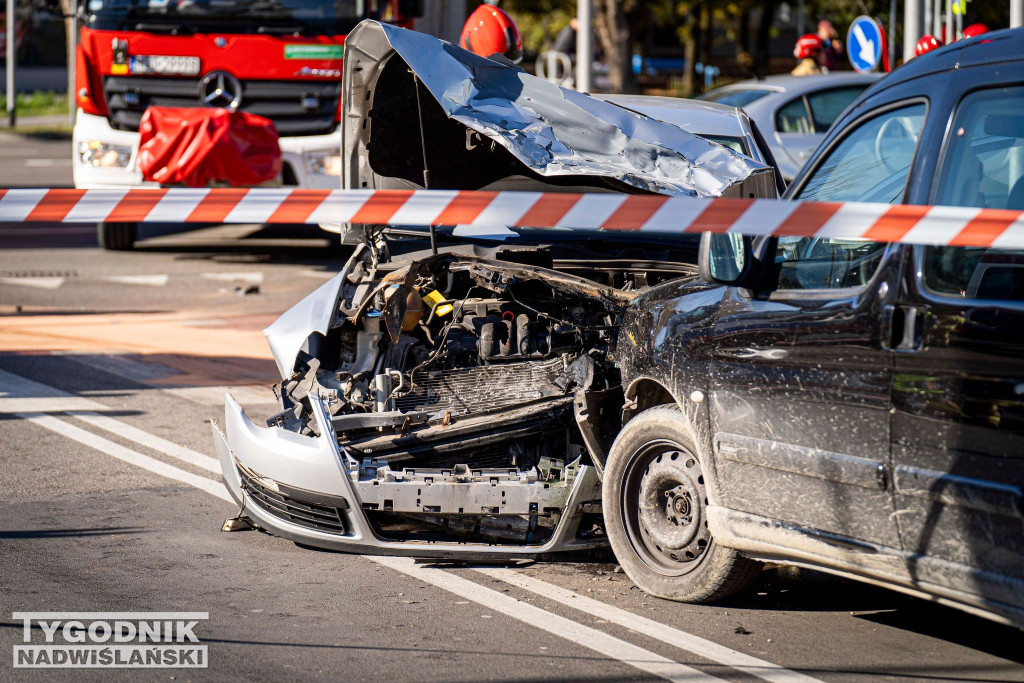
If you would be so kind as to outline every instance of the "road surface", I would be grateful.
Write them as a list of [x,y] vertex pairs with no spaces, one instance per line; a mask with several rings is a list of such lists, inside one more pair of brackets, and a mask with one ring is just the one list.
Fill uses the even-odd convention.
[[[167,236],[128,253],[102,253],[88,227],[0,224],[0,625],[2,664],[23,637],[16,611],[202,611],[210,616],[195,632],[209,648],[208,672],[145,671],[154,678],[214,679],[619,680],[853,681],[858,680],[1024,680],[1021,632],[899,594],[813,572],[769,568],[751,591],[717,607],[681,605],[652,598],[637,590],[608,557],[510,566],[442,566],[314,551],[257,531],[222,533],[219,527],[236,512],[220,483],[208,421],[221,417],[224,392],[229,391],[257,418],[276,411],[267,387],[276,375],[260,329],[338,269],[345,253],[327,250],[316,229],[277,234],[235,227]],[[43,680],[47,671],[5,670],[4,680]],[[103,679],[138,678],[139,672],[103,671]],[[98,678],[97,671],[65,672],[74,678]]]

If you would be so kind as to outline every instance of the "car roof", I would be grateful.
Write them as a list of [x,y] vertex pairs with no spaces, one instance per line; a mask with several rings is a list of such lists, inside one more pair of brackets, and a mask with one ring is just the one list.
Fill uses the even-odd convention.
[[[919,98],[924,94],[934,104],[941,105],[937,112],[927,114],[935,123],[930,125],[926,122],[923,133],[930,142],[919,151],[905,198],[910,203],[929,203],[930,192],[949,118],[955,110],[956,104],[966,91],[988,86],[1015,84],[1019,82],[1020,66],[1024,61],[1024,28],[995,31],[948,45],[907,62],[867,89],[835,122],[823,141],[787,190],[787,197],[802,189],[807,176],[818,166],[821,158],[828,153],[835,140],[845,134],[856,120],[911,97]],[[984,69],[979,73],[970,73],[975,69]]]
[[827,87],[862,84],[870,84],[880,79],[885,74],[877,73],[871,73],[863,74],[843,71],[825,74],[804,76],[795,76],[788,74],[775,75],[760,79],[750,79],[727,85],[709,92],[721,92],[741,90],[765,90],[782,93],[793,94],[817,90]]
[[1020,62],[1024,53],[1024,27],[990,32],[968,39],[960,40],[913,59],[896,69],[885,78],[865,92],[864,98],[908,81],[938,73],[983,65],[991,65],[1003,62]]
[[689,99],[658,96],[624,95],[599,94],[593,97],[677,126],[693,134],[739,137],[745,137],[748,129],[741,121],[744,114],[736,108],[720,104]]

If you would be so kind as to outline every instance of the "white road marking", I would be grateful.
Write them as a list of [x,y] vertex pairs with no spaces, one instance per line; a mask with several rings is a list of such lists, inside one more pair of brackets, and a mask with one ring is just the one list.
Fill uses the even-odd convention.
[[0,414],[10,414],[66,412],[76,419],[210,472],[220,474],[220,465],[216,459],[162,438],[123,422],[96,412],[109,409],[105,405],[85,398],[77,397],[53,387],[0,370]]
[[[412,558],[366,557],[372,561],[470,600],[497,612],[655,676],[672,681],[703,681],[714,682],[723,680],[592,628],[441,570],[417,566]],[[219,482],[180,469],[108,440],[51,415],[36,413],[17,413],[18,417],[118,459],[164,477],[190,485],[227,502],[234,503],[226,488]]]
[[[495,611],[653,675],[673,681],[719,681],[723,680],[628,642],[450,573],[417,565],[412,558],[384,557],[367,557],[367,559],[477,603]],[[477,571],[639,633],[691,652],[701,657],[766,680],[779,683],[810,683],[817,680],[688,633],[534,578],[503,569],[482,568]],[[21,401],[21,412],[13,413],[18,417],[148,471],[189,485],[230,503],[235,503],[222,483],[178,468],[108,440],[51,415],[26,411],[29,405],[58,407],[102,405],[64,393],[58,389],[0,370],[0,413],[6,401]],[[79,420],[217,473],[221,470],[218,461],[111,418],[91,412],[74,413]],[[13,387],[25,391],[37,386],[36,397],[1,397]],[[48,402],[31,404],[27,401]]]
[[561,587],[512,570],[500,568],[477,568],[476,571],[607,621],[696,654],[701,657],[774,683],[815,683],[819,680],[752,656],[595,599],[589,598]]
[[277,404],[278,400],[274,396],[273,392],[267,387],[239,386],[235,387],[223,386],[202,386],[198,387],[171,387],[163,389],[164,392],[200,405],[216,405],[223,406],[226,393],[231,393],[241,405],[267,404]]
[[168,282],[169,278],[169,274],[155,274],[151,275],[131,275],[109,276],[103,276],[99,279],[109,282],[134,285],[159,286],[165,286]]
[[338,273],[332,271],[322,271],[311,269],[304,269],[297,272],[296,275],[326,280],[328,280]]
[[24,165],[27,167],[37,168],[58,167],[70,167],[72,164],[72,160],[60,158],[59,159],[49,158],[30,158],[24,160]]
[[218,460],[123,422],[107,416],[91,412],[73,413],[74,418],[154,450],[218,475],[222,472]]
[[124,462],[131,464],[157,474],[195,487],[230,503],[235,503],[222,483],[178,468],[128,448],[76,426],[67,421],[53,416],[36,413],[21,413],[16,415],[20,418],[102,452]]
[[229,273],[202,273],[201,278],[220,281],[234,281],[239,280],[255,284],[259,284],[263,282],[264,278],[263,272],[233,272]]
[[18,278],[6,277],[0,279],[0,283],[11,285],[25,286],[43,289],[54,290],[62,286],[65,281],[64,277],[20,277]]
[[412,558],[386,557],[367,557],[372,561],[475,602],[499,613],[550,633],[556,636],[634,667],[649,674],[673,681],[718,681],[723,680],[592,628],[442,570],[418,566]]
[[116,376],[133,380],[143,383],[153,380],[165,378],[180,374],[181,371],[154,361],[138,361],[139,354],[110,352],[106,353],[75,351],[61,351],[56,353],[74,361]]

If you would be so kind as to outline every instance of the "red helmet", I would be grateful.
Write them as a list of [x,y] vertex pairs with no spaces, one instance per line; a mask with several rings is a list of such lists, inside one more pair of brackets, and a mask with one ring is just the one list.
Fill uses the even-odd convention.
[[460,46],[485,58],[495,54],[501,54],[517,64],[522,58],[522,41],[516,25],[504,11],[496,7],[485,4],[479,6],[470,16],[464,26],[460,40]]
[[801,59],[812,57],[822,50],[822,42],[818,35],[809,33],[804,35],[797,40],[793,54],[796,58]]
[[963,33],[963,38],[968,39],[988,32],[989,30],[985,24],[981,23],[975,23],[964,28]]
[[931,51],[943,46],[943,42],[931,34],[926,34],[917,42],[915,49],[915,55],[919,57]]

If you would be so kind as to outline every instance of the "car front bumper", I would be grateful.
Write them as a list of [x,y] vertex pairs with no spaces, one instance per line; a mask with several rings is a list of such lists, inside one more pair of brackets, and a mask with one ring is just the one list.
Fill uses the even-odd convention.
[[265,530],[301,544],[360,554],[397,555],[443,559],[531,559],[544,554],[604,547],[603,538],[577,538],[583,504],[599,490],[599,480],[594,467],[582,466],[569,492],[564,510],[550,538],[541,545],[514,545],[481,543],[398,541],[382,538],[373,531],[349,471],[348,458],[339,446],[327,414],[317,399],[311,402],[320,433],[320,437],[308,437],[276,427],[259,427],[253,423],[229,394],[226,399],[224,431],[213,425],[213,434],[226,486],[244,514]]
[[[81,189],[111,189],[159,187],[157,183],[145,181],[138,167],[138,154],[139,136],[138,132],[118,130],[111,127],[107,118],[79,111],[73,131],[72,165],[74,186]],[[324,135],[286,137],[278,138],[283,160],[292,170],[297,186],[312,189],[337,189],[340,185],[340,176],[315,173],[310,168],[308,154],[318,152],[329,152],[340,153],[340,130]],[[127,167],[95,167],[83,162],[79,154],[80,143],[95,140],[108,144],[131,149],[131,155]]]

